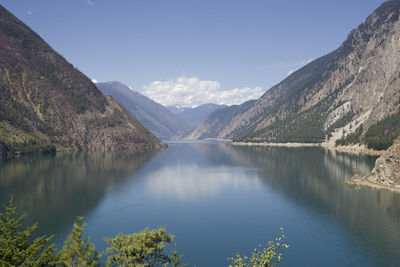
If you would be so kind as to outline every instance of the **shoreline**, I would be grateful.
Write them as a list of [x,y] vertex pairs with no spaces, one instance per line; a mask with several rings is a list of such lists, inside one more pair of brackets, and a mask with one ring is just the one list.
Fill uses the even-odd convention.
[[236,142],[232,141],[231,143],[232,145],[241,146],[260,146],[279,147],[318,147],[322,145],[319,143],[278,143],[262,142],[258,143],[254,142]]
[[326,147],[326,148],[340,152],[358,154],[362,154],[374,156],[378,156],[382,155],[385,151],[386,150],[377,150],[369,149],[365,147],[360,145],[344,146],[324,145],[324,143],[322,143],[322,147]]
[[374,189],[391,191],[393,192],[400,193],[400,188],[398,187],[389,186],[377,183],[371,180],[373,176],[372,175],[364,176],[362,177],[357,174],[355,175],[349,179],[345,180],[344,183],[350,186],[363,186]]
[[352,185],[357,185],[364,186],[376,189],[387,190],[398,193],[400,193],[400,153],[400,144],[396,140],[393,145],[381,156],[375,161],[375,166],[370,175],[365,176],[361,176],[356,173],[349,179],[345,180],[345,184]]
[[234,142],[234,141],[230,144],[238,146],[253,146],[276,147],[320,147],[341,152],[359,154],[364,154],[376,156],[382,155],[385,151],[384,150],[380,151],[367,148],[361,145],[343,146],[336,146],[330,143],[280,143],[262,142],[258,143],[254,142]]

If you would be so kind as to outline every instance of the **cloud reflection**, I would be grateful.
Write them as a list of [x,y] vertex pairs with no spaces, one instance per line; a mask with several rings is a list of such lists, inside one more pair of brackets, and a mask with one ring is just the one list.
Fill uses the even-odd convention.
[[218,167],[207,168],[206,170],[198,165],[182,166],[167,167],[152,173],[146,178],[148,191],[160,198],[175,198],[181,201],[196,201],[203,198],[208,198],[218,196],[224,189],[229,188],[229,190],[236,189],[239,191],[248,190],[260,190],[261,186],[261,182],[256,177],[256,169],[246,168]]

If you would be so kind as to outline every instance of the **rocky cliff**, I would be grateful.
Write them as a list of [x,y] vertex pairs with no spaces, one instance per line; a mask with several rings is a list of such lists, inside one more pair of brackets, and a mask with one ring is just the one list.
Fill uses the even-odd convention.
[[387,151],[376,160],[375,166],[371,174],[372,181],[381,184],[388,186],[396,187],[400,189],[400,141],[396,141]]
[[357,174],[356,174],[350,179],[346,181],[347,184],[354,185],[362,185],[371,187],[375,188],[391,190],[395,191],[400,192],[400,139],[399,139],[377,159],[375,163],[375,166],[370,175],[363,177]]
[[224,138],[234,138],[246,141],[290,142],[322,142],[328,139],[332,142],[351,133],[358,131],[365,133],[370,126],[390,115],[398,112],[400,105],[400,0],[393,0],[384,3],[366,19],[364,23],[350,33],[344,43],[336,50],[310,63],[292,74],[280,83],[270,89],[246,111],[235,116],[215,137]]
[[104,96],[88,78],[56,52],[31,29],[0,5],[0,144],[2,155],[24,153],[53,152],[57,149],[78,150],[99,150],[103,151],[153,149],[159,148],[164,145],[134,118],[120,105],[110,97]]
[[97,83],[96,85],[105,95],[110,95],[120,103],[137,119],[148,129],[158,137],[164,139],[181,137],[188,133],[193,128],[190,126],[175,115],[160,104],[135,91],[134,91],[127,86],[119,82],[113,81],[114,82]]

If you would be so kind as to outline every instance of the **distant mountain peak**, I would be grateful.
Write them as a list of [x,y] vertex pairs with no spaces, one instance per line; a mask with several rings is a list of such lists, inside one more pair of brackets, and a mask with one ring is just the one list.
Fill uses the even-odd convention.
[[192,128],[160,104],[143,95],[136,91],[132,90],[129,86],[117,81],[112,81],[110,82],[98,83],[97,86],[104,94],[110,95],[126,107],[127,110],[153,133],[160,138],[166,139],[175,138],[186,135]]
[[198,126],[207,116],[216,110],[222,108],[226,107],[226,105],[220,105],[211,103],[207,103],[201,105],[190,108],[191,107],[183,107],[178,105],[166,107],[169,110],[176,115],[181,119],[190,125],[194,128]]

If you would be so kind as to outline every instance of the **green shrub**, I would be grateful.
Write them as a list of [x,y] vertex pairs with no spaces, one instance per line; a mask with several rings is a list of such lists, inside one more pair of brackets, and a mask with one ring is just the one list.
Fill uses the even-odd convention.
[[275,266],[281,261],[282,257],[282,249],[286,249],[290,246],[285,243],[285,238],[284,232],[282,227],[281,229],[281,236],[275,239],[275,241],[268,241],[265,248],[259,249],[254,249],[251,257],[244,256],[242,257],[239,253],[235,256],[227,259],[232,262],[230,266],[235,267],[270,267]]

